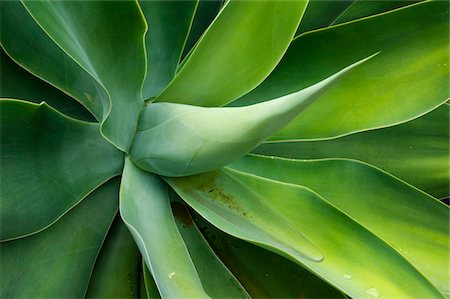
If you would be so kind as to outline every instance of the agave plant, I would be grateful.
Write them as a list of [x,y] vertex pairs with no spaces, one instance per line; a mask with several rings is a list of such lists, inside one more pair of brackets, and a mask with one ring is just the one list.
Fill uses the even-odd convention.
[[448,3],[436,1],[274,1],[29,1],[1,1],[1,106],[0,298],[347,298],[442,298],[449,295],[449,209],[440,199],[449,196],[449,24]]

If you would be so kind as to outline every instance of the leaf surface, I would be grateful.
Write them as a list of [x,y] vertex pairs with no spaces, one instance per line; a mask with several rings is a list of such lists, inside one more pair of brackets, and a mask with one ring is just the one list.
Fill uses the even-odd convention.
[[[89,74],[56,45],[50,37],[44,32],[26,10],[24,6],[18,1],[3,1],[0,3],[1,9],[1,41],[2,47],[12,58],[15,61],[29,72],[47,82],[75,99],[85,107],[100,121],[109,108],[109,101],[107,95],[103,89],[93,77]],[[28,89],[23,86],[24,92]],[[59,101],[64,101],[63,97]],[[13,79],[6,78],[8,81]],[[17,84],[22,81],[16,81]],[[38,96],[37,92],[34,96]]]
[[345,298],[341,293],[310,272],[291,261],[281,256],[247,242],[237,239],[222,232],[210,224],[199,216],[195,217],[200,229],[209,243],[220,258],[245,287],[253,298],[331,298]]
[[118,216],[117,216],[108,232],[107,236],[96,261],[85,298],[140,298],[138,292],[139,273],[141,272],[141,257],[134,241],[126,226]]
[[143,94],[144,98],[150,98],[156,96],[174,77],[192,23],[193,16],[198,5],[198,1],[150,1],[144,0],[139,2],[148,25],[150,29],[147,33],[145,38],[147,55],[147,75],[143,87]]
[[298,92],[269,101],[244,107],[202,107],[173,103],[152,103],[146,107],[141,115],[138,130],[135,136],[130,153],[132,161],[139,167],[144,170],[162,175],[175,177],[196,174],[216,169],[226,165],[248,153],[272,134],[285,126],[300,113],[349,72],[375,55],[372,55],[345,68],[322,81]]
[[449,293],[448,283],[449,269],[441,266],[449,263],[450,259],[449,233],[449,211],[448,207],[426,194],[383,172],[360,162],[345,160],[302,161],[287,159],[252,156],[247,156],[231,166],[235,169],[281,182],[304,186],[316,192],[337,208],[384,240],[407,259],[444,293]]
[[256,89],[232,105],[241,106],[282,96],[309,86],[348,64],[352,60],[367,56],[377,51],[381,53],[347,76],[286,127],[271,138],[275,140],[297,138],[301,134],[302,139],[310,139],[334,137],[354,132],[401,123],[430,111],[445,101],[449,96],[449,62],[448,5],[441,1],[422,3],[380,15],[304,34],[294,40],[280,63],[267,79]]
[[286,50],[293,36],[303,14],[307,1],[228,1],[219,14],[203,35],[192,53],[175,78],[168,86],[155,100],[161,102],[171,102],[204,106],[221,106],[233,100],[254,88],[271,72]]
[[[355,298],[374,298],[378,297],[403,298],[443,298],[439,291],[403,257],[375,235],[314,192],[301,186],[267,179],[225,168],[214,172],[188,177],[166,179],[181,197],[204,218],[222,230],[232,235],[270,249],[301,264],[344,292]],[[314,244],[317,249],[311,253],[310,244]],[[296,235],[287,233],[289,231],[296,231]],[[317,257],[320,251],[322,258]],[[396,273],[396,276],[386,273]]]
[[17,240],[0,243],[0,276],[2,280],[2,286],[0,290],[0,297],[5,298],[83,298],[85,294],[98,252],[117,211],[117,206],[118,183],[116,179],[107,183],[95,191],[76,207],[70,211],[59,221],[46,230],[38,234]]
[[449,175],[450,171],[449,150],[449,118],[450,112],[448,103],[431,112],[412,121],[395,126],[353,134],[334,139],[313,141],[289,140],[272,141],[261,145],[253,152],[265,155],[302,159],[341,158],[355,159],[366,162],[390,173],[439,198],[449,196]]
[[69,116],[82,120],[91,121],[96,121],[92,114],[88,112],[88,110],[78,103],[72,98],[55,88],[49,84],[28,72],[17,64],[1,49],[0,54],[1,63],[0,74],[0,98],[12,98],[26,100],[38,103],[45,101],[51,106],[57,110]]
[[79,121],[62,115],[44,103],[38,104],[17,100],[3,99],[0,102],[1,149],[0,154],[0,163],[2,169],[0,195],[0,206],[1,240],[15,238],[34,233],[45,228],[57,220],[93,190],[106,181],[120,173],[123,163],[123,154],[110,144],[99,134],[99,124]]
[[183,297],[196,298],[210,298],[205,292],[189,253],[177,228],[170,206],[167,187],[161,179],[153,174],[144,172],[133,165],[127,157],[125,165],[120,193],[120,212],[123,219],[134,238],[152,274],[163,298],[179,298]]
[[139,113],[143,106],[141,88],[145,75],[146,62],[144,44],[144,35],[147,29],[143,15],[137,2],[131,1],[33,1],[22,1],[26,8],[35,20],[56,43],[75,61],[96,79],[106,90],[110,99],[110,106],[103,115],[102,134],[117,147],[125,152],[129,149],[137,124]]

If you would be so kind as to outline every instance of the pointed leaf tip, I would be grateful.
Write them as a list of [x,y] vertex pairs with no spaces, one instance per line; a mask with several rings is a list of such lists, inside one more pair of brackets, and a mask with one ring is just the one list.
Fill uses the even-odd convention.
[[285,126],[319,97],[330,87],[351,70],[378,54],[376,53],[349,66],[320,82],[300,91],[282,97],[258,104],[242,107],[230,107],[210,108],[172,103],[153,103],[146,107],[142,114],[140,122],[131,150],[131,156],[134,163],[141,168],[164,176],[175,177],[190,175],[214,170],[231,163],[249,152],[270,136]]

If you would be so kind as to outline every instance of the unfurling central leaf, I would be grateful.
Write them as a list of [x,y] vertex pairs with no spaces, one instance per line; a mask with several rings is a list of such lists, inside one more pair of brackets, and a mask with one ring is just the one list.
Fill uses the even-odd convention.
[[298,92],[265,102],[243,107],[231,107],[209,108],[173,103],[154,103],[146,107],[141,116],[137,132],[133,142],[130,154],[133,162],[142,169],[165,176],[175,177],[191,175],[214,170],[233,162],[249,152],[266,139],[286,125],[337,81],[352,69],[374,56],[373,55],[349,66],[320,82]]

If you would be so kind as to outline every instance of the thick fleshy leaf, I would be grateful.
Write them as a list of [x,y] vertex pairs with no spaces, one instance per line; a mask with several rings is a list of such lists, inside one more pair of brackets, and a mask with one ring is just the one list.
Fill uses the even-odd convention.
[[123,163],[123,154],[106,141],[100,134],[98,124],[79,121],[62,115],[44,103],[38,104],[22,101],[1,99],[0,104],[1,149],[0,156],[0,163],[2,168],[0,195],[0,204],[1,240],[14,238],[34,233],[47,227],[79,202],[88,194],[98,186],[112,177],[120,174]]
[[89,283],[89,278],[94,267],[95,261],[104,239],[117,211],[118,180],[113,180],[96,190],[75,208],[70,211],[55,224],[46,230],[38,234],[17,240],[0,243],[0,275],[1,279],[0,298],[83,298]]
[[199,224],[199,228],[220,258],[245,287],[253,298],[331,298],[335,299],[340,298],[346,298],[341,293],[305,269],[289,260],[262,248],[228,235],[222,232],[197,215],[194,220]]
[[222,0],[199,0],[197,6],[191,28],[184,48],[182,57],[185,57],[188,53],[194,46],[208,27],[213,21],[219,12],[223,2]]
[[321,28],[330,26],[334,22],[355,0],[326,1],[321,0],[310,0],[306,9],[305,13],[297,30],[296,35],[309,31],[314,30]]
[[[101,86],[96,82],[94,78],[85,71],[55,44],[33,19],[19,1],[1,1],[1,43],[6,52],[20,65],[31,73],[49,83],[75,99],[87,108],[98,120],[102,120],[103,115],[109,110],[109,101],[107,95]],[[66,100],[61,97],[60,101]],[[25,86],[23,90],[27,90]]]
[[173,79],[184,48],[198,2],[198,0],[176,1],[158,1],[141,0],[139,3],[150,29],[147,33],[145,38],[147,55],[147,75],[143,87],[143,94],[144,98],[150,98],[155,96]]
[[146,60],[145,56],[144,35],[147,29],[143,15],[137,2],[133,1],[54,1],[32,0],[22,2],[26,8],[36,21],[55,42],[72,58],[96,79],[105,89],[109,94],[111,103],[107,113],[103,115],[102,134],[121,150],[128,151],[136,128],[139,114],[143,106],[141,88],[145,75]]
[[116,217],[112,226],[109,231],[96,261],[85,298],[138,298],[139,277],[141,270],[141,257],[133,239],[126,226],[119,217]]
[[204,106],[221,106],[233,100],[254,88],[270,73],[281,58],[289,45],[306,7],[307,0],[298,1],[230,1],[225,4],[218,16],[204,34],[187,61],[167,88],[155,100],[162,102],[171,102]]
[[400,1],[396,0],[387,0],[383,1],[375,0],[355,0],[348,8],[333,21],[330,25],[338,24],[346,22],[381,13],[396,9],[408,5],[423,1],[424,0],[404,0]]
[[333,158],[347,158],[360,160],[378,167],[439,198],[449,195],[450,168],[449,147],[449,118],[450,112],[448,103],[429,113],[412,121],[395,126],[353,134],[335,139],[311,141],[298,141],[294,140],[276,141],[263,144],[253,151],[257,153],[291,158],[306,159]]
[[251,298],[239,282],[220,260],[213,251],[195,224],[186,206],[182,203],[181,199],[177,199],[171,203],[172,209],[177,225],[179,231],[184,241],[195,266],[198,272],[206,292],[213,298]]
[[274,136],[274,140],[288,139],[301,134],[304,139],[333,137],[353,132],[395,124],[414,118],[438,106],[448,98],[449,64],[448,4],[441,1],[433,1],[410,6],[399,10],[305,34],[294,40],[283,59],[271,75],[255,90],[232,105],[241,106],[274,98],[299,90],[316,82],[355,60],[381,50],[379,55],[353,72],[323,96],[289,125]]
[[142,169],[162,175],[175,177],[201,173],[219,168],[228,164],[249,152],[271,135],[285,126],[333,85],[340,80],[351,70],[372,57],[368,57],[351,65],[324,80],[298,92],[270,101],[244,107],[202,107],[173,103],[153,103],[147,106],[141,115],[139,126],[132,145],[131,156],[134,163]]
[[[439,291],[403,257],[375,235],[314,192],[301,186],[271,180],[225,168],[217,171],[191,177],[166,179],[182,198],[208,221],[227,233],[277,252],[301,264],[354,298],[443,298]],[[311,244],[314,244],[315,251],[311,252]],[[322,258],[318,258],[318,253],[322,253]],[[285,233],[289,231],[296,233]]]
[[[0,58],[1,63],[0,74],[0,98],[13,98],[27,100],[37,103],[44,101],[57,110],[69,116],[79,119],[89,121],[95,121],[95,118],[81,105],[72,98],[31,74],[23,69],[17,64],[1,49]],[[2,1],[0,5],[4,5]]]
[[379,170],[359,162],[346,160],[303,161],[287,159],[252,156],[247,156],[231,166],[235,169],[281,182],[300,185],[315,191],[340,210],[384,240],[407,259],[432,282],[445,293],[450,294],[448,282],[449,276],[449,268],[441,266],[450,262],[449,224],[449,208],[430,196]]
[[163,298],[209,298],[204,289],[188,251],[178,230],[170,207],[168,189],[167,185],[156,175],[144,172],[134,166],[127,157],[125,164],[120,193],[120,211],[122,218],[127,225],[137,244],[146,263],[149,268]]

